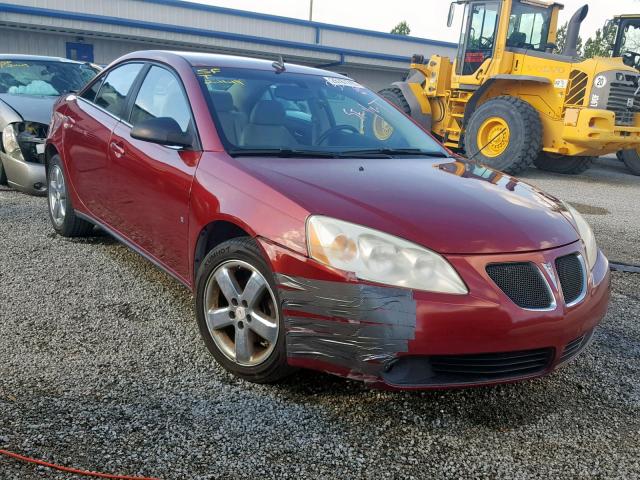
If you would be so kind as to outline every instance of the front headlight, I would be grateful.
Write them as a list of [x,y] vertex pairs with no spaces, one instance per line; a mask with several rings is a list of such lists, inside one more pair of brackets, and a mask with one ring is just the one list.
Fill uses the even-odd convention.
[[396,286],[441,293],[460,294],[468,293],[466,286],[452,266],[440,255],[421,246],[391,235],[355,224],[323,216],[310,216],[307,222],[307,239],[309,256],[317,261],[334,268],[354,273],[359,279]]
[[563,202],[565,206],[572,218],[582,241],[584,243],[586,255],[586,259],[588,266],[590,272],[595,265],[598,253],[598,249],[594,233],[589,225],[582,215],[573,207],[567,203]]
[[13,124],[8,124],[4,129],[2,133],[2,140],[3,148],[6,154],[10,156],[19,160],[24,160],[18,141],[17,137],[18,133],[15,128]]

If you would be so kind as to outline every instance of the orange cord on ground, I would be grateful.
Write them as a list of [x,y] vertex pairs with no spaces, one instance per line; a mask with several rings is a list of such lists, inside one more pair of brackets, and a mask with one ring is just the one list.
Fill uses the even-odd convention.
[[61,471],[84,476],[89,476],[109,479],[114,480],[161,480],[157,478],[116,475],[94,472],[71,468],[51,463],[17,454],[6,450],[0,449],[0,455],[4,455],[26,463],[31,463],[43,466]]

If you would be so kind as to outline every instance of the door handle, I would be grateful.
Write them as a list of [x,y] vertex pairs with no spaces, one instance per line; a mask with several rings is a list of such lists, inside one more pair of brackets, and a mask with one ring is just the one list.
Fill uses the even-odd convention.
[[115,142],[110,142],[110,147],[113,153],[116,158],[121,158],[125,155],[125,150],[122,146]]

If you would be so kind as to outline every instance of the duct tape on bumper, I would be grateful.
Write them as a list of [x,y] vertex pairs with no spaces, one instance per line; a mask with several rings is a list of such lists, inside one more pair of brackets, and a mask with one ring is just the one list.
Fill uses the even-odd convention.
[[306,359],[329,363],[350,370],[350,377],[374,380],[400,353],[408,351],[408,342],[415,338],[416,320],[416,304],[411,290],[399,288],[340,282],[325,281],[281,275],[277,278],[285,325],[287,354],[289,358]]

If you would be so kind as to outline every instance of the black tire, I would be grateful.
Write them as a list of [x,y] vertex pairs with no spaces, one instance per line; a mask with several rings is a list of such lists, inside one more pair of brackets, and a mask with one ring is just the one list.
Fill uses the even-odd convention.
[[53,216],[51,182],[53,173],[57,167],[64,178],[64,184],[66,190],[67,181],[63,166],[60,158],[57,154],[48,159],[47,178],[47,184],[49,188],[48,199],[48,210],[51,223],[55,231],[60,235],[64,237],[83,237],[88,236],[93,232],[94,225],[78,217],[73,208],[71,200],[66,193],[64,198],[65,210],[63,222],[56,221]]
[[623,161],[629,170],[635,175],[640,176],[640,154],[637,150],[629,149],[618,152],[618,158]]
[[410,116],[411,114],[411,110],[410,106],[401,90],[396,87],[390,87],[382,90],[378,92],[380,96],[391,102],[391,103],[395,105],[406,114]]
[[594,161],[594,157],[568,156],[554,155],[543,152],[535,159],[534,163],[537,168],[541,170],[557,173],[571,175],[575,175],[583,173],[591,167]]
[[[517,174],[530,167],[542,148],[542,124],[538,112],[529,104],[517,98],[509,96],[501,96],[489,100],[482,104],[472,115],[466,129],[464,143],[467,156],[495,169],[511,174]],[[478,133],[483,123],[491,117],[498,117],[504,120],[509,128],[509,143],[504,152],[494,157],[484,155],[481,149],[486,145],[478,145]]]
[[1,158],[0,160],[0,185],[7,185],[7,178]]
[[[284,321],[277,288],[273,274],[254,239],[247,237],[241,237],[224,242],[209,252],[202,263],[198,271],[196,281],[196,312],[199,329],[202,337],[209,351],[220,365],[235,376],[254,383],[274,383],[297,370],[289,366],[287,362]],[[260,272],[270,287],[275,297],[275,304],[278,311],[279,332],[273,350],[263,362],[254,366],[242,366],[227,357],[217,346],[208,329],[205,313],[205,292],[208,279],[220,265],[230,261],[239,261],[248,263]]]

